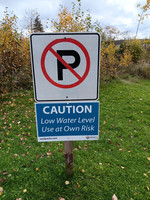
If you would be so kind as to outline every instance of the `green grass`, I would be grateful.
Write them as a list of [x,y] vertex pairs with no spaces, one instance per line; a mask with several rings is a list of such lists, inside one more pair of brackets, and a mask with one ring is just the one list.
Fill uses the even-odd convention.
[[[20,198],[23,200],[57,200],[61,197],[67,200],[111,200],[114,193],[120,200],[146,200],[150,199],[150,163],[149,159],[150,155],[149,147],[150,139],[150,81],[140,80],[137,83],[116,81],[105,85],[100,89],[100,100],[101,104],[100,113],[100,137],[99,141],[74,141],[74,177],[67,177],[65,174],[65,162],[63,154],[64,145],[63,142],[55,142],[37,143],[33,93],[30,91],[23,91],[3,96],[3,101],[0,108],[1,115],[0,122],[0,185],[3,189],[3,193],[0,195],[0,199],[13,200]],[[68,185],[64,182],[69,181]]]

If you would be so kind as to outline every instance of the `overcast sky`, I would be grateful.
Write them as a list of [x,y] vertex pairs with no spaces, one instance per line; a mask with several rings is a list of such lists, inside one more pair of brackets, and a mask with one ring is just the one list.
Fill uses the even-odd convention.
[[[140,10],[136,7],[138,3],[142,2],[143,4],[147,1],[145,0],[82,0],[81,2],[82,6],[82,10],[85,12],[89,9],[93,20],[94,21],[98,20],[103,28],[106,26],[113,26],[123,32],[125,31],[129,31],[130,35],[134,36],[135,35],[138,22],[138,13],[140,13]],[[0,20],[3,18],[4,14],[5,7],[8,7],[9,11],[14,11],[15,15],[19,18],[17,23],[21,26],[19,27],[23,26],[23,25],[25,10],[30,9],[36,9],[37,7],[38,12],[43,23],[47,18],[52,19],[57,19],[57,15],[59,11],[60,7],[60,4],[65,6],[69,9],[71,9],[72,5],[71,1],[72,2],[77,2],[77,0],[0,0]],[[150,36],[150,19],[146,19],[145,21],[144,19],[144,24],[141,24],[140,27],[138,35],[139,38],[149,38]]]

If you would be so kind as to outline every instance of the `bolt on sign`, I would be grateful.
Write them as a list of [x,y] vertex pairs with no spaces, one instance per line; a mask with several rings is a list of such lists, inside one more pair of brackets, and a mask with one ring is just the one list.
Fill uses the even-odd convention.
[[94,100],[98,100],[99,88],[99,78],[100,70],[99,72],[100,42],[100,35],[97,33],[42,33],[35,33],[30,36],[31,53],[32,61],[32,66],[34,86],[35,100],[39,102],[56,101],[63,101]]

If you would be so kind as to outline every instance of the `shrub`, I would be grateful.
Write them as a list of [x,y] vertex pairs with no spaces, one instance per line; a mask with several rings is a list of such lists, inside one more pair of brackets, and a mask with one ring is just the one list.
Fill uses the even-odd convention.
[[[0,24],[1,25],[0,32],[0,39],[1,37],[0,44],[0,77],[1,75],[0,82],[0,93],[8,92],[14,90],[12,89],[17,89],[23,86],[29,85],[29,79],[32,80],[31,77],[30,53],[29,42],[30,41],[26,38],[20,33],[18,33],[16,23],[17,25],[17,17],[14,15],[9,15],[6,9],[5,14],[5,16]],[[18,80],[22,80],[19,83]],[[24,81],[23,85],[21,82],[23,82]]]
[[118,75],[118,71],[119,73],[121,72],[130,65],[132,64],[132,56],[129,50],[127,49],[121,52],[120,49],[118,49],[117,45],[116,47],[113,41],[108,41],[110,42],[103,42],[101,46],[101,75],[102,79],[110,79],[114,78]]
[[137,76],[141,77],[145,79],[150,79],[150,65],[148,63],[142,62],[140,63],[132,65],[129,69],[128,67],[128,73],[132,75],[133,76]]
[[126,41],[120,45],[119,53],[122,54],[124,54],[125,51],[129,51],[130,52],[132,56],[132,60],[134,63],[138,63],[138,62],[142,57],[144,52],[142,46],[142,42],[140,40],[134,39],[136,40],[130,40]]

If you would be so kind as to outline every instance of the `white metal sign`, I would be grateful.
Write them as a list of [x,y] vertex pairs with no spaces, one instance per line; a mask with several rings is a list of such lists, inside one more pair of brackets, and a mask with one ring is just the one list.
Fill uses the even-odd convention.
[[46,101],[83,100],[94,100],[98,99],[99,87],[99,76],[100,72],[99,68],[100,46],[100,35],[97,33],[46,33],[42,34],[31,34],[30,38],[32,61],[32,65],[34,81],[35,101]]

